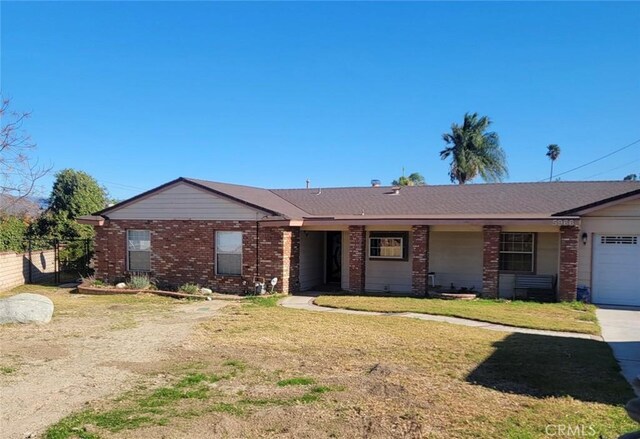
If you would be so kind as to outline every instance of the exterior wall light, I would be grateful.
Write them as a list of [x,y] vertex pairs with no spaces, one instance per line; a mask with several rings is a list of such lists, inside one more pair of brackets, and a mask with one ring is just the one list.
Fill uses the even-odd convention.
[[588,235],[585,231],[583,234],[582,232],[581,238],[583,245],[586,245],[588,240]]

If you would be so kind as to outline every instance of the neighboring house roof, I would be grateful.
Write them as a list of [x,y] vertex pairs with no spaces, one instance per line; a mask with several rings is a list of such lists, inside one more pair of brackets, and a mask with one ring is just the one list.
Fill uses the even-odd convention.
[[640,182],[626,181],[591,182],[504,183],[486,184],[405,186],[397,193],[390,187],[366,187],[291,189],[269,189],[186,178],[180,178],[95,214],[107,216],[109,212],[169,186],[182,182],[193,185],[270,213],[273,219],[354,219],[417,219],[520,219],[531,218],[540,219],[558,215],[571,216],[579,214],[581,210],[634,196],[640,195]]

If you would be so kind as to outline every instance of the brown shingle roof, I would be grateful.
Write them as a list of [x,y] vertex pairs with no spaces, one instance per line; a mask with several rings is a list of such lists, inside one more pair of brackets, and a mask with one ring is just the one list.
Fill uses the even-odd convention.
[[521,216],[531,215],[536,217],[547,216],[567,211],[614,197],[640,190],[640,182],[617,181],[613,182],[569,182],[480,184],[403,187],[396,196],[389,187],[369,187],[314,189],[293,189],[271,190],[276,194],[313,216],[339,216],[362,215],[363,210],[366,216],[419,216],[460,217]]
[[[393,194],[392,187],[363,187],[311,189],[269,189],[186,178],[180,178],[119,204],[128,204],[143,196],[180,181],[188,182],[266,211],[273,216],[281,216],[288,219],[321,218],[350,219],[356,218],[381,219],[387,218],[402,219],[423,218],[444,219],[543,218],[560,214],[566,215],[575,214],[576,209],[608,200],[640,193],[640,182],[624,181],[589,182],[512,183],[424,186],[402,187],[398,194]],[[111,210],[116,206],[97,213],[102,214]]]

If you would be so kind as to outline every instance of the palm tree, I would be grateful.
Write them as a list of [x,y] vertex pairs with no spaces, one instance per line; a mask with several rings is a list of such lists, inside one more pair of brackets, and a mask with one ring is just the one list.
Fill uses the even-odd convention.
[[487,116],[479,117],[477,113],[465,113],[462,127],[454,122],[451,127],[451,133],[443,133],[443,139],[448,146],[440,152],[440,157],[444,160],[451,156],[451,161],[449,174],[452,182],[456,182],[463,185],[479,175],[485,181],[489,182],[502,181],[508,174],[505,151],[500,147],[498,134],[494,132],[485,132],[492,122]]
[[403,175],[396,180],[393,180],[391,184],[394,186],[422,186],[426,184],[424,177],[419,173],[413,173],[406,177]]
[[553,175],[553,168],[555,160],[557,160],[559,156],[561,151],[559,146],[556,144],[551,144],[546,148],[548,149],[546,155],[551,161],[551,169],[549,181],[552,181]]

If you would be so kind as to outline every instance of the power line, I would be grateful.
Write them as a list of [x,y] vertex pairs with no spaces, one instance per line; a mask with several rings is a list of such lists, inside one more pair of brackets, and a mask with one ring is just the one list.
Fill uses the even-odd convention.
[[608,170],[606,171],[600,172],[598,173],[585,178],[585,180],[589,180],[596,177],[619,169],[624,168],[635,163],[640,162],[640,158],[636,160],[632,161]]
[[[615,150],[605,155],[584,164],[563,172],[558,174],[555,174],[554,177],[558,177],[564,175],[592,164],[602,160],[609,157],[634,145],[640,143],[640,138],[631,143]],[[548,180],[547,178],[543,179],[538,182],[543,182]]]

